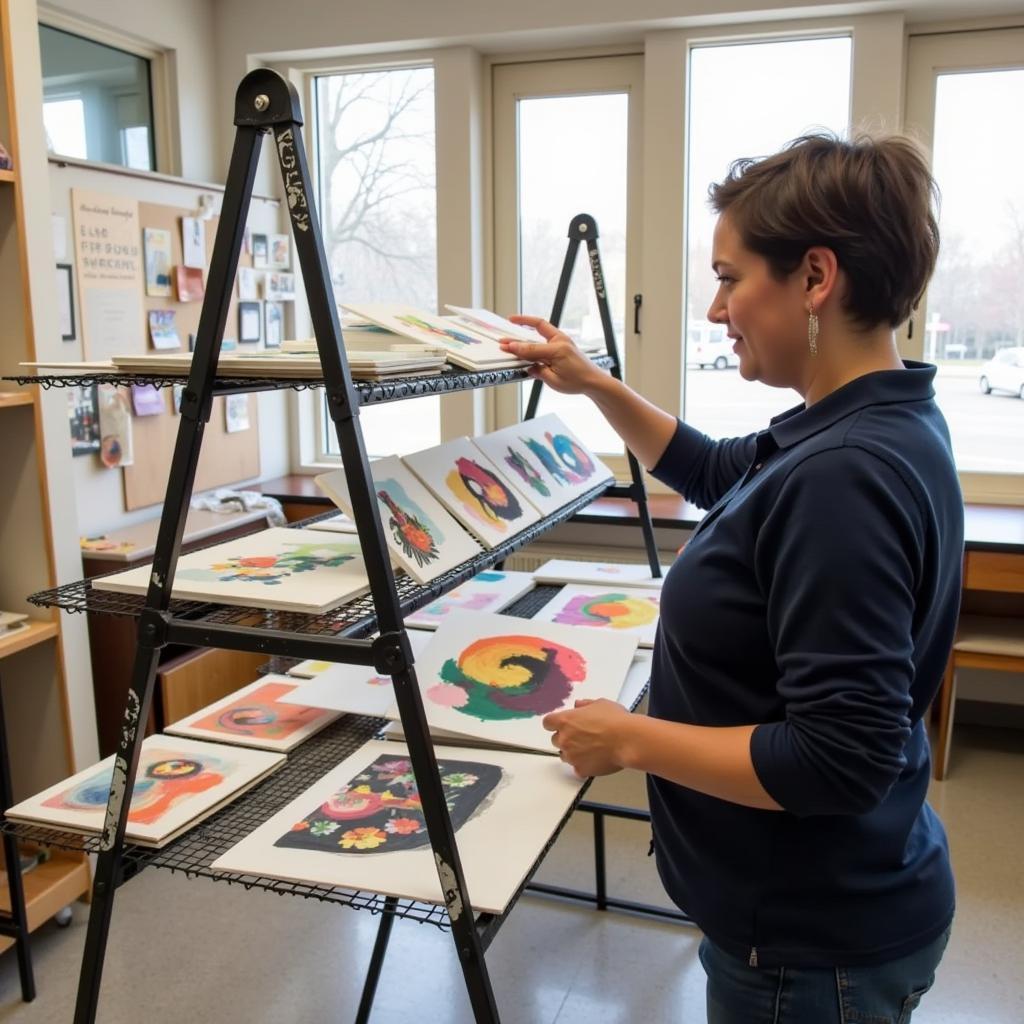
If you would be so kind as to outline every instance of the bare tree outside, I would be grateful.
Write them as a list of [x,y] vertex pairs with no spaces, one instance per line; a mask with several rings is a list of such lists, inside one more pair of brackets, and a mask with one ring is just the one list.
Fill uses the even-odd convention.
[[[320,208],[326,253],[337,302],[385,302],[437,310],[434,71],[428,67],[334,74],[317,77],[315,86],[317,158]],[[436,396],[398,404],[367,407],[360,416],[370,456],[405,454],[440,442],[440,400]],[[339,455],[329,416],[321,415],[323,452],[330,457]]]
[[414,68],[320,76],[316,80],[320,196],[326,252],[338,300],[399,302],[436,310],[436,214],[433,68]]

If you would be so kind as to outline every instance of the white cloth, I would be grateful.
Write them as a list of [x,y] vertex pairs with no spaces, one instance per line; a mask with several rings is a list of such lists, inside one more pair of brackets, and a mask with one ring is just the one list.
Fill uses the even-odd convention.
[[224,514],[262,509],[266,511],[268,525],[272,527],[282,527],[288,524],[280,502],[274,498],[255,491],[240,491],[224,488],[193,497],[190,507]]

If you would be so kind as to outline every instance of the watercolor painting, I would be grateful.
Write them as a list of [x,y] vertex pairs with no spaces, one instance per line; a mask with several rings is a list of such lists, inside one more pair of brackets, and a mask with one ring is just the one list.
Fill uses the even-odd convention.
[[[386,457],[370,463],[378,506],[394,563],[419,583],[425,584],[480,553],[479,545],[397,457]],[[344,471],[340,470],[316,477],[316,483],[342,510],[351,516],[353,511]]]
[[[129,812],[127,835],[130,841],[158,847],[214,811],[227,800],[250,787],[285,762],[282,754],[242,749],[155,734],[144,740]],[[110,757],[12,808],[6,815],[15,820],[31,821],[90,834],[101,831],[113,776],[114,756]]]
[[469,369],[484,369],[498,365],[513,366],[522,364],[500,348],[495,340],[449,317],[444,317],[411,307],[376,304],[345,305],[341,308],[355,317],[419,343],[444,349],[451,363]]
[[471,579],[407,616],[405,620],[406,625],[422,629],[434,629],[454,610],[466,610],[500,612],[534,587],[534,579],[530,573],[511,571],[486,570],[477,574]]
[[[172,593],[174,597],[312,613],[324,612],[366,592],[370,586],[357,539],[309,529],[272,528],[182,556],[178,562]],[[93,588],[123,593],[146,594],[152,567],[145,565],[91,581]]]
[[[637,638],[627,632],[616,633],[477,611],[456,610],[446,617],[415,664],[429,726],[478,739],[482,742],[556,753],[541,723],[544,714],[572,706],[577,699],[618,698],[637,647]],[[396,717],[396,707],[386,717]]]
[[532,573],[537,583],[552,584],[582,584],[613,585],[617,587],[633,587],[660,588],[670,566],[662,565],[662,577],[652,578],[648,564],[594,562],[560,559],[550,559]]
[[[370,741],[221,856],[211,865],[214,871],[379,893],[437,904],[444,902],[433,851],[427,839],[406,746],[399,742]],[[455,830],[473,910],[501,914],[511,901],[583,785],[557,758],[509,750],[472,750],[437,745],[435,751]]]
[[[302,817],[275,843],[276,847],[320,850],[334,854],[388,853],[429,847],[429,840],[410,758],[381,755],[309,813]],[[437,763],[453,828],[456,832],[476,812],[502,779],[501,769],[482,762],[463,760],[444,760]]]
[[456,518],[487,547],[492,547],[538,521],[542,517],[537,508],[526,500],[500,469],[465,437],[406,456],[402,460],[423,482]]
[[148,296],[159,297],[172,297],[171,269],[172,265],[172,236],[169,230],[151,228],[144,228],[143,233],[145,276],[145,291]]
[[611,471],[573,435],[557,416],[550,414],[472,439],[475,446],[494,463],[502,467],[514,480],[529,501],[544,515],[551,514],[579,495],[588,491],[603,481],[613,479]]
[[609,589],[583,585],[566,585],[554,596],[551,601],[535,614],[535,620],[554,622],[575,627],[593,628],[636,635],[640,646],[653,647],[658,621],[660,602],[660,589],[626,588]]
[[340,713],[283,699],[294,695],[301,685],[300,679],[268,673],[263,678],[167,727],[167,733],[216,740],[224,743],[287,752],[337,718]]
[[[359,715],[383,718],[394,704],[394,691],[391,677],[378,675],[372,667],[350,664],[335,664],[323,662],[308,662],[295,668],[312,672],[306,680],[292,679],[292,684],[297,684],[291,692],[280,699],[285,702]],[[409,630],[408,635],[414,658],[418,658],[431,639],[431,634],[418,630]]]

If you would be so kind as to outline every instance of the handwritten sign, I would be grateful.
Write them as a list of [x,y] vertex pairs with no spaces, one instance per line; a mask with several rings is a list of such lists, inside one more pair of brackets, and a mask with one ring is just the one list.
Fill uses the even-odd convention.
[[89,360],[109,359],[112,355],[131,353],[145,346],[145,326],[142,301],[143,273],[141,238],[137,201],[81,189],[71,189],[75,258],[83,316],[83,357]]

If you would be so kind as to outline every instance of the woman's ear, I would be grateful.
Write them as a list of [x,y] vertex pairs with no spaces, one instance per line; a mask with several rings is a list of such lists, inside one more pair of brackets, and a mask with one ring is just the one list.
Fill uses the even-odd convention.
[[820,309],[836,289],[839,276],[839,267],[834,251],[826,246],[815,246],[806,251],[801,269],[808,305],[814,309]]

